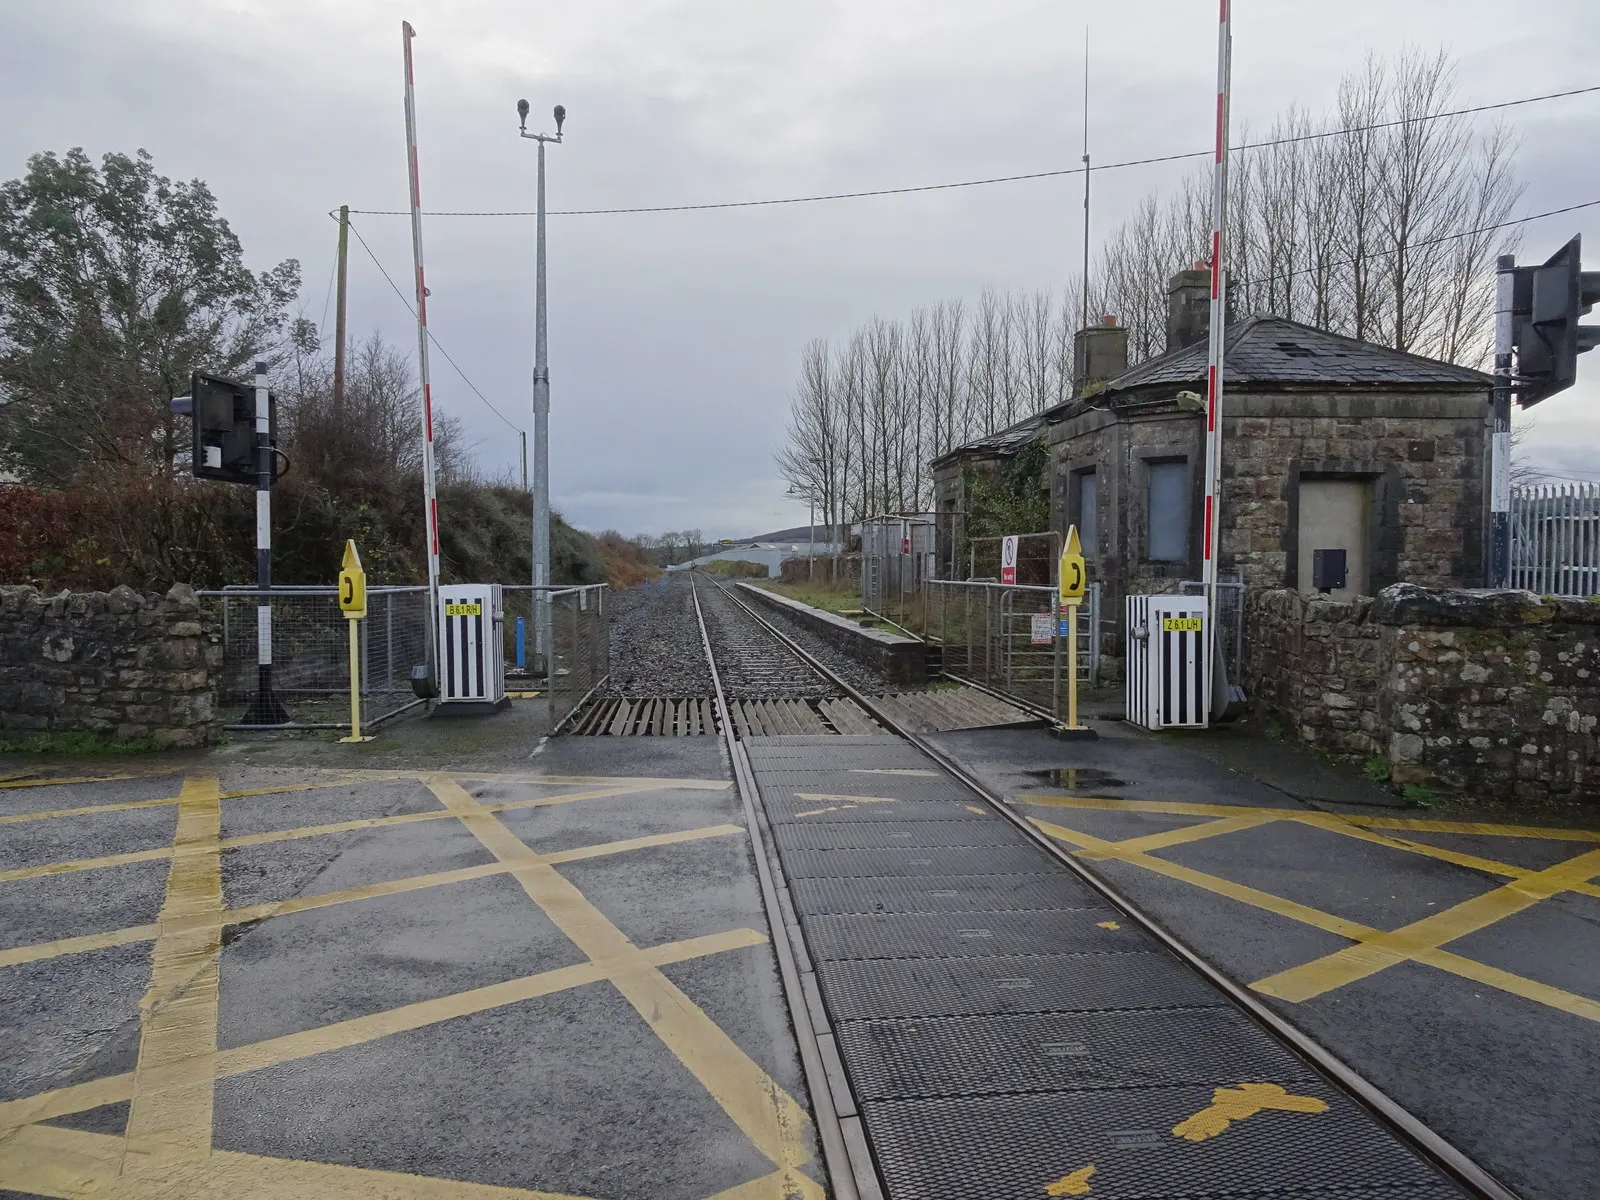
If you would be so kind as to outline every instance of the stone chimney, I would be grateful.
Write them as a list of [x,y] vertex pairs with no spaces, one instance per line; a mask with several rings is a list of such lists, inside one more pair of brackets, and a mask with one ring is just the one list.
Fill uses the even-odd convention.
[[1209,331],[1209,313],[1211,278],[1209,267],[1205,262],[1197,262],[1193,269],[1180,271],[1170,279],[1168,289],[1167,348],[1169,353],[1208,339]]
[[1101,318],[1101,324],[1082,329],[1075,334],[1073,364],[1073,393],[1078,396],[1091,383],[1103,383],[1125,372],[1128,367],[1128,335],[1126,329],[1119,326],[1117,317],[1108,315]]

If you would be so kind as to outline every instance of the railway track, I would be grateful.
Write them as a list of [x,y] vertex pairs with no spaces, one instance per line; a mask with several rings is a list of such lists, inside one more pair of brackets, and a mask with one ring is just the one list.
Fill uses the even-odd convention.
[[[839,1200],[1013,1194],[1294,1197],[1517,1200],[1514,1194],[1366,1080],[1173,937],[1124,895],[1044,836],[971,772],[813,656],[720,582],[703,576],[694,581],[693,604],[713,685],[715,706],[751,831],[760,881],[833,1192]],[[1131,1028],[1205,1008],[1218,1022],[1215,1082],[1252,1088],[1251,1063],[1299,1084],[1273,1093],[1339,1119],[1274,1138],[1260,1122],[1228,1146],[1233,1166],[1218,1176],[1218,1155],[1195,1154],[1161,1128],[1094,1132],[1067,1069],[1025,1058],[998,1083],[972,1039],[998,1057],[1018,1050],[994,1038],[1004,1020],[1077,1028],[1088,1011]],[[854,705],[882,731],[876,737],[756,738],[729,713],[764,686]],[[1023,1003],[974,992],[975,962],[1013,973],[992,982],[1004,990],[1075,985],[1100,996],[1087,1007],[1069,998]],[[1117,919],[1091,924],[1131,936],[1112,953],[1088,952],[1093,936],[1073,914],[1091,906]],[[935,987],[938,976],[965,998],[957,1003],[908,1001],[905,986]],[[929,1079],[945,1078],[932,1094],[885,1092],[885,1077]],[[1158,957],[1167,976],[1120,989],[1115,977],[1131,962],[1153,972]],[[890,1008],[874,1013],[873,975],[894,975]],[[1072,1157],[1050,1158],[1067,1141],[1102,1148],[1087,1165]],[[1123,1085],[1158,1109],[1170,1092],[1146,1081]],[[879,796],[834,795],[853,774]],[[1006,942],[974,960],[967,940],[980,937]],[[1285,1162],[1315,1178],[1273,1182]],[[1053,1148],[1040,1142],[1051,1120],[1064,1121]],[[1211,1046],[1184,1044],[1183,1053],[1204,1056]],[[1081,962],[1094,957],[1094,975],[1083,977]],[[963,1069],[990,1082],[956,1078]],[[1053,886],[1063,898],[1038,899]]]

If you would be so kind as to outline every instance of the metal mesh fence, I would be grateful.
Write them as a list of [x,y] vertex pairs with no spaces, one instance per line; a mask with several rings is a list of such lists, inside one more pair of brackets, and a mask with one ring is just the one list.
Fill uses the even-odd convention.
[[[271,589],[273,690],[289,711],[291,726],[344,728],[349,726],[349,623],[339,608],[336,587],[283,587]],[[368,590],[368,617],[358,622],[363,725],[373,725],[419,703],[410,689],[410,667],[428,662],[428,593],[426,587],[375,587]],[[259,590],[242,588],[198,593],[211,606],[224,636],[222,677],[218,692],[218,706],[227,728],[239,728],[257,690]]]
[[609,587],[603,584],[554,590],[546,594],[550,615],[552,658],[548,687],[551,728],[555,729],[572,714],[609,674],[609,644],[606,610]]
[[[1053,586],[1057,581],[1058,563],[1062,550],[1064,536],[1054,531],[1017,535],[1016,586]],[[966,562],[958,564],[968,580],[1001,580],[1003,536],[968,538]]]

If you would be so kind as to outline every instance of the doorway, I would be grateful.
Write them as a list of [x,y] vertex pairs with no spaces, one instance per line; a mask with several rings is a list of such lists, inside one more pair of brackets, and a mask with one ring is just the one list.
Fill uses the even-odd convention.
[[[1331,599],[1345,600],[1370,593],[1370,574],[1371,483],[1365,480],[1302,479],[1300,483],[1297,552],[1298,583],[1300,592],[1326,595]],[[1316,550],[1343,550],[1345,554],[1345,577],[1343,586],[1324,591],[1315,586],[1314,563]]]

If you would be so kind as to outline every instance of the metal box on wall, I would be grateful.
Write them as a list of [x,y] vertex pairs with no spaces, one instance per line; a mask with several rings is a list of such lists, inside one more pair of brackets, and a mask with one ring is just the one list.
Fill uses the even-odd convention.
[[466,715],[499,711],[511,704],[504,689],[502,624],[504,619],[502,590],[499,584],[479,585],[441,585],[439,593],[438,633],[440,690],[439,715]]
[[1205,597],[1163,594],[1126,596],[1127,667],[1126,678],[1126,719],[1145,728],[1204,727],[1208,724],[1210,672],[1209,635]]

